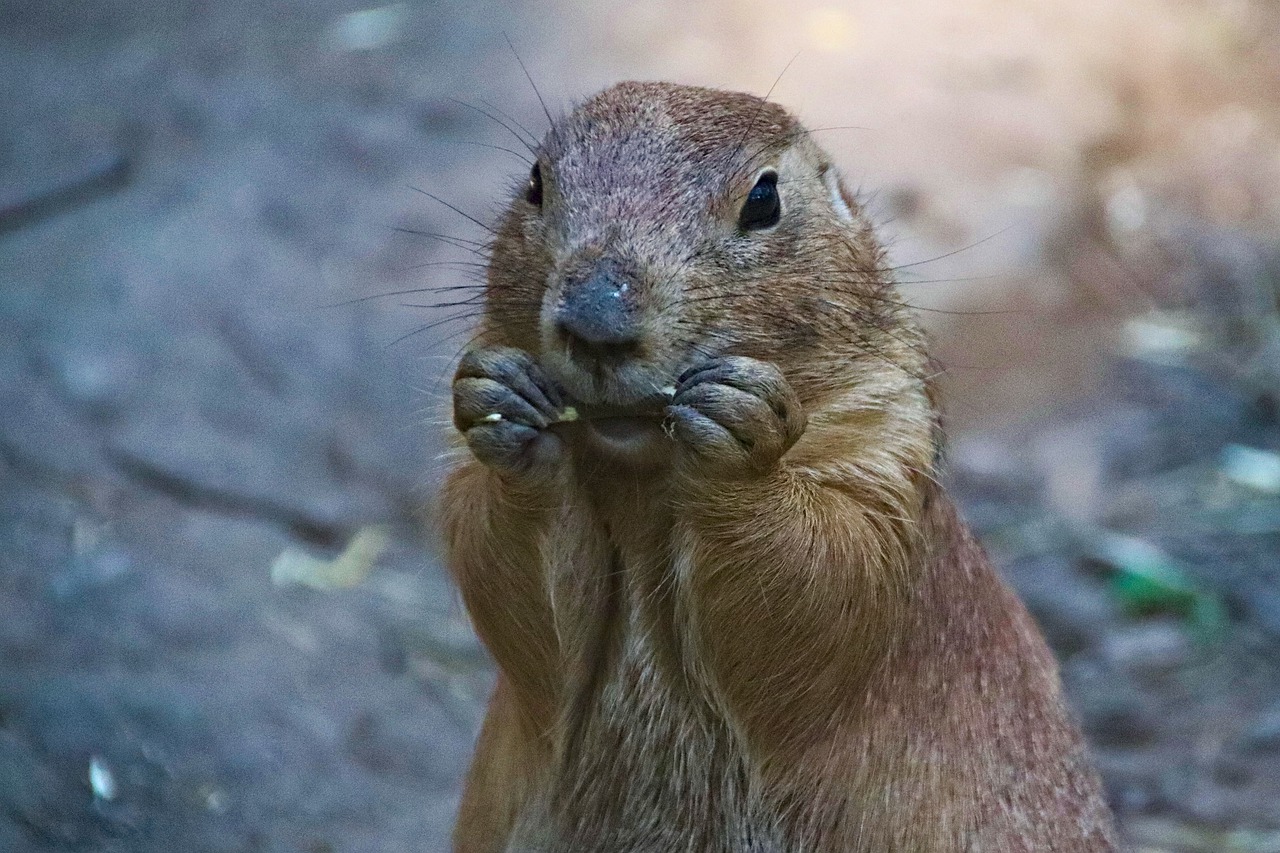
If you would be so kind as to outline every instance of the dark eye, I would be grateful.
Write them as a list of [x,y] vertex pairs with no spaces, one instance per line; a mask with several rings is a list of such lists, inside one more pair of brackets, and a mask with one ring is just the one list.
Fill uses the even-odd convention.
[[761,175],[750,192],[739,214],[738,225],[743,231],[759,230],[771,227],[779,222],[781,210],[780,200],[777,190],[777,173],[772,171],[767,171]]
[[535,163],[532,169],[526,191],[525,197],[530,204],[535,206],[541,208],[543,201],[543,188],[541,172],[539,164]]

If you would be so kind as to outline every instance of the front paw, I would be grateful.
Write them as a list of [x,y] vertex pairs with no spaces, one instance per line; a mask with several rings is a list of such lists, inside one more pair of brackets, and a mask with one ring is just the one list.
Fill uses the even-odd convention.
[[466,354],[460,363],[453,382],[454,425],[463,434],[472,453],[481,463],[509,476],[525,479],[540,479],[558,468],[563,452],[562,442],[546,428],[557,420],[564,407],[561,393],[527,352],[509,347],[494,347],[474,350]]
[[667,409],[669,429],[685,448],[691,463],[710,467],[722,473],[761,473],[773,466],[804,432],[806,416],[790,384],[774,364],[746,357],[731,356],[712,359],[687,371],[681,376],[674,396]]

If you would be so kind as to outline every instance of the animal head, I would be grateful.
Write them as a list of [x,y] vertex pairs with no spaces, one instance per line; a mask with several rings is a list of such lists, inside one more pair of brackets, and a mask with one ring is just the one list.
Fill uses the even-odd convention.
[[902,357],[888,336],[901,317],[870,227],[827,156],[784,108],[752,95],[662,83],[629,82],[602,91],[553,124],[539,148],[527,182],[519,187],[500,225],[488,276],[485,339],[527,350],[579,401],[619,407],[635,406],[662,393],[685,368],[713,355],[745,355],[777,363],[804,398],[821,393],[837,362],[881,359],[900,364]]

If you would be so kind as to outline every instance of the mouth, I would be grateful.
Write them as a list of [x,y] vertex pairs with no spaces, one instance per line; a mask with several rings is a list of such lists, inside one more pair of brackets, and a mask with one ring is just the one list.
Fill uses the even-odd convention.
[[590,423],[606,423],[612,421],[647,420],[661,420],[665,415],[665,410],[675,393],[674,385],[660,389],[655,393],[625,404],[590,402],[581,402],[566,408],[567,420],[579,420]]
[[648,360],[633,359],[607,366],[598,363],[580,364],[561,349],[543,353],[540,361],[548,374],[574,402],[576,414],[569,418],[589,420],[612,417],[661,417],[675,390],[675,376],[666,365]]
[[593,454],[635,464],[647,459],[662,458],[661,452],[666,441],[666,436],[662,428],[666,407],[674,393],[674,386],[626,405],[577,402],[565,408],[559,423],[573,424],[569,431],[580,434],[587,450]]
[[611,456],[633,458],[644,457],[659,449],[665,437],[661,427],[661,419],[653,417],[627,416],[614,416],[595,419],[587,422],[586,430],[588,439],[595,450]]
[[551,347],[544,351],[540,360],[547,373],[561,388],[569,404],[558,419],[563,435],[589,457],[616,462],[630,468],[647,468],[669,456],[669,440],[662,428],[668,406],[675,394],[676,371],[662,360],[630,358],[616,364],[582,363],[561,347]]

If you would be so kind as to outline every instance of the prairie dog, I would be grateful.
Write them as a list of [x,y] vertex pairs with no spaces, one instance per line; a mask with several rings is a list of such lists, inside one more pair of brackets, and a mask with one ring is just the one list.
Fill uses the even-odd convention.
[[1002,583],[933,476],[941,438],[922,335],[899,296],[870,224],[826,155],[783,108],[750,95],[660,83],[623,83],[602,91],[553,125],[536,152],[536,164],[499,223],[488,272],[484,319],[454,379],[454,421],[469,450],[447,480],[440,503],[448,559],[478,633],[498,664],[499,679],[478,744],[454,836],[457,851],[698,851],[1098,852],[1113,849],[1111,819],[1063,701],[1054,660],[1023,606]]

